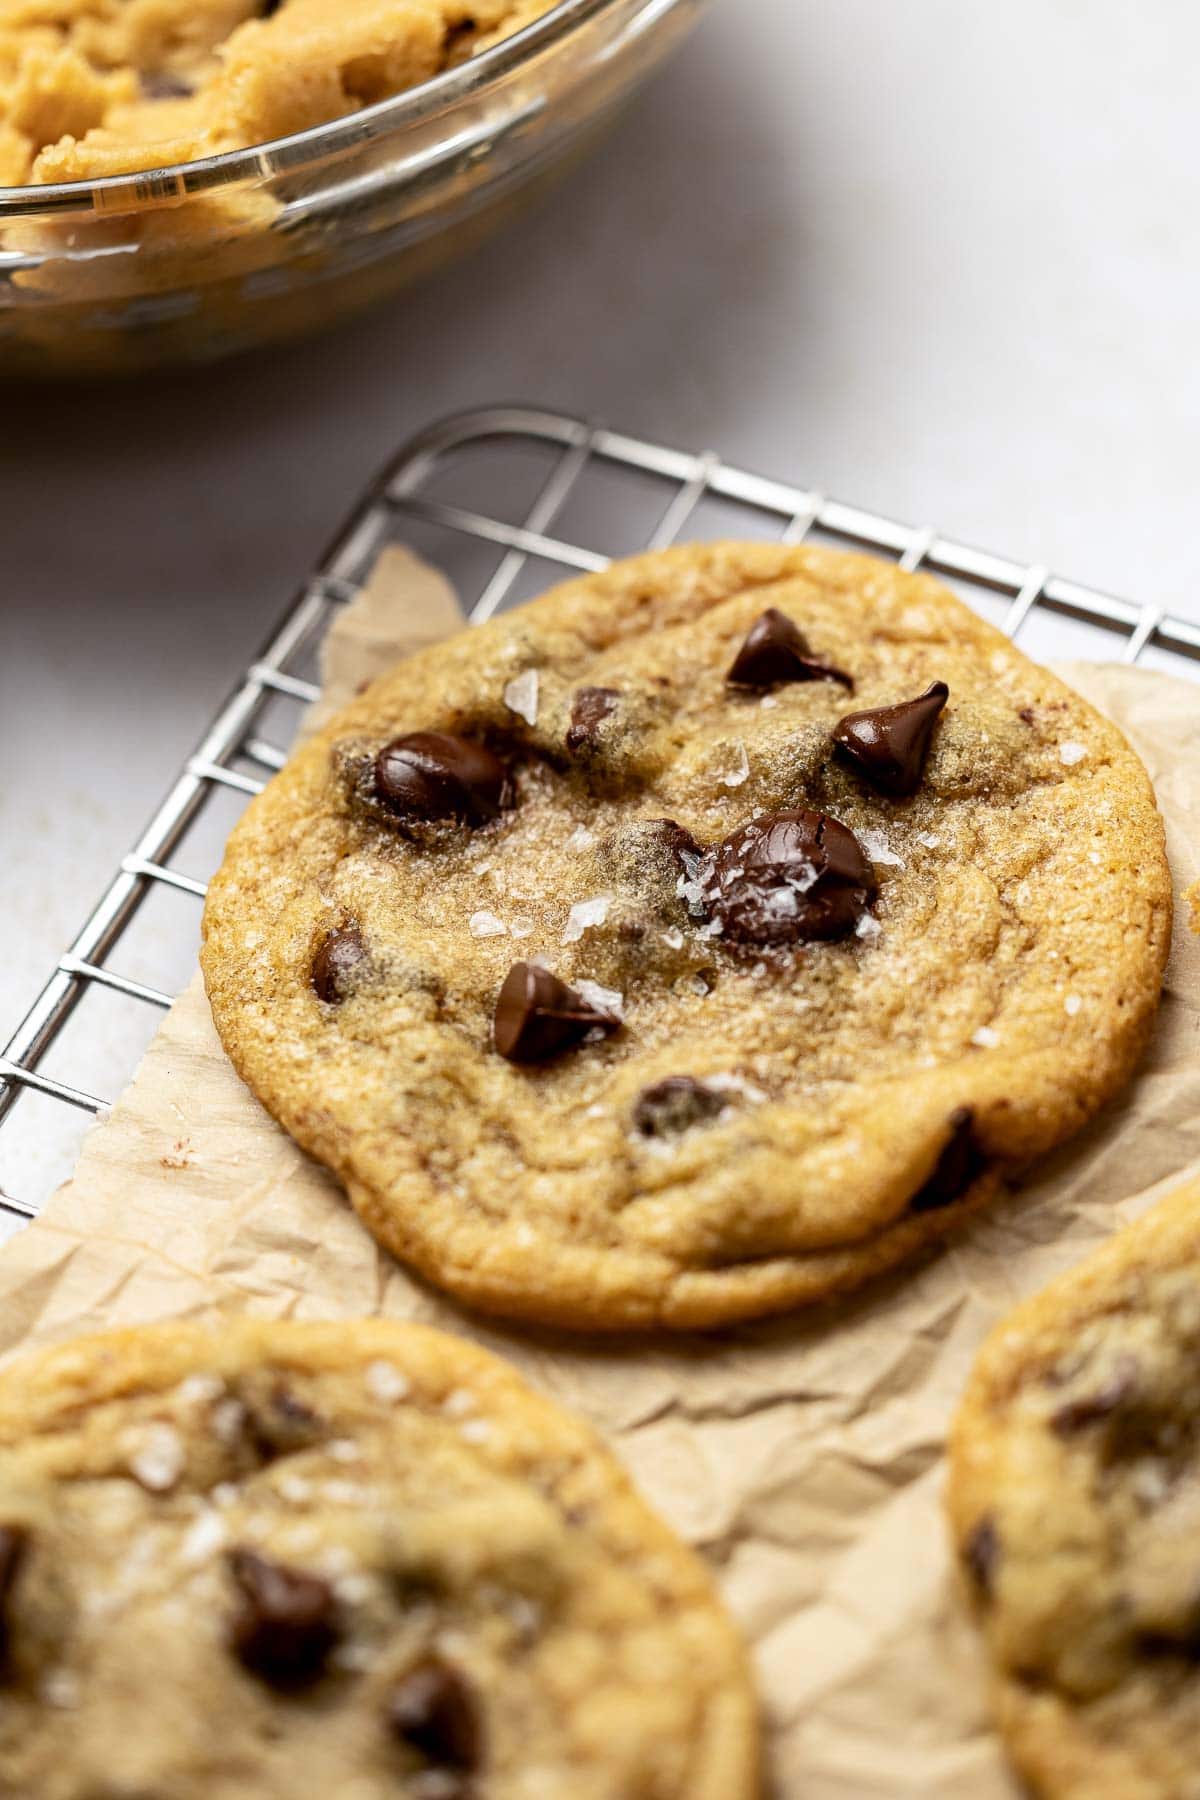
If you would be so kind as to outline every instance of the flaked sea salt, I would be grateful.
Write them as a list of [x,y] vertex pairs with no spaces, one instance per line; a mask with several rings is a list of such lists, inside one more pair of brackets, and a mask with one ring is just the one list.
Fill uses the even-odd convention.
[[185,1451],[179,1435],[171,1425],[164,1423],[153,1423],[147,1427],[129,1460],[130,1471],[138,1482],[149,1491],[166,1492],[178,1481],[185,1465]]
[[245,1421],[245,1410],[241,1402],[235,1398],[229,1397],[222,1400],[212,1408],[211,1420],[214,1433],[222,1443],[229,1444],[236,1442],[242,1431]]
[[612,897],[608,895],[600,895],[573,904],[570,909],[565,927],[560,941],[565,945],[579,940],[586,930],[604,924]]
[[470,933],[477,938],[487,938],[506,934],[508,928],[496,915],[486,910],[473,913],[468,920]]
[[855,935],[861,939],[870,940],[881,935],[882,928],[878,920],[873,915],[864,912],[859,918],[855,927]]
[[1077,1015],[1081,1009],[1082,1003],[1081,997],[1075,994],[1068,994],[1064,1000],[1064,1010],[1068,1015],[1073,1017]]
[[343,1464],[357,1462],[360,1458],[361,1453],[359,1447],[352,1439],[337,1439],[329,1442],[325,1453],[334,1461]]
[[576,989],[583,999],[591,1005],[620,1017],[622,1013],[624,1002],[624,996],[622,992],[608,988],[585,978],[575,982]]
[[510,923],[509,930],[512,937],[518,939],[522,939],[532,935],[535,928],[535,922],[526,915],[517,915]]
[[525,719],[530,726],[534,726],[537,720],[539,699],[539,679],[536,669],[527,669],[507,683],[503,691],[504,702],[509,709]]
[[759,702],[761,708],[766,709],[773,709],[778,707],[779,703],[778,699],[774,696],[770,695],[764,695]]
[[225,1390],[223,1381],[213,1374],[198,1373],[187,1377],[179,1386],[179,1399],[188,1404],[204,1404],[220,1398]]
[[672,949],[681,949],[684,942],[684,935],[678,927],[671,927],[661,933],[662,940]]
[[290,1504],[304,1505],[312,1498],[312,1487],[310,1482],[301,1476],[292,1472],[284,1472],[277,1479],[276,1488],[281,1497]]
[[1072,766],[1078,763],[1087,756],[1087,747],[1079,742],[1069,740],[1062,743],[1059,748],[1060,761],[1065,765]]
[[939,837],[933,834],[926,832],[917,832],[915,835],[916,841],[926,848],[931,849],[939,847],[941,841]]
[[393,1364],[383,1359],[376,1359],[368,1364],[365,1374],[365,1382],[369,1396],[383,1404],[391,1404],[404,1399],[409,1393],[410,1385],[406,1376]]
[[595,834],[583,825],[578,825],[566,841],[566,848],[572,852],[581,853],[593,847],[596,842]]
[[993,1048],[999,1043],[999,1035],[993,1028],[986,1026],[980,1026],[972,1035],[970,1042],[977,1047],[984,1048]]
[[483,1443],[491,1437],[492,1428],[488,1420],[479,1418],[466,1420],[459,1428],[459,1435],[466,1443]]
[[748,778],[750,771],[749,762],[743,740],[736,740],[734,747],[734,759],[728,773],[719,776],[721,784],[731,788],[742,785]]
[[872,862],[884,866],[890,866],[902,869],[906,866],[902,858],[895,853],[882,832],[869,828],[856,830],[856,835],[860,844]]
[[51,1671],[43,1677],[39,1687],[39,1695],[46,1705],[59,1709],[67,1709],[77,1706],[79,1699],[78,1683],[74,1673],[64,1668]]
[[448,1393],[442,1404],[442,1410],[448,1417],[461,1417],[474,1411],[477,1403],[475,1395],[469,1388],[457,1387]]
[[181,1557],[186,1565],[195,1565],[203,1562],[224,1545],[227,1539],[227,1531],[224,1523],[213,1511],[204,1511],[190,1527],[181,1542]]

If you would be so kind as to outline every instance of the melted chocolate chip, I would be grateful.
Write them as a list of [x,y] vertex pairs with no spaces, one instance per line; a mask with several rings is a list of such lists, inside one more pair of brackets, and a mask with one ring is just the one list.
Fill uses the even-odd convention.
[[494,1012],[493,1039],[498,1053],[513,1063],[528,1064],[549,1061],[579,1043],[590,1030],[597,1028],[607,1032],[618,1030],[620,1022],[614,1015],[593,1004],[538,964],[520,961],[512,967],[499,992]]
[[565,742],[568,750],[574,752],[593,747],[596,743],[601,722],[613,712],[620,697],[618,689],[585,686],[576,692]]
[[1000,1560],[1000,1541],[997,1527],[990,1515],[985,1515],[974,1527],[966,1539],[963,1548],[963,1559],[980,1594],[985,1598],[991,1598],[995,1574]]
[[244,1601],[232,1625],[231,1642],[236,1655],[246,1668],[273,1687],[288,1688],[306,1685],[319,1677],[340,1634],[333,1590],[327,1581],[240,1547],[230,1554],[230,1568]]
[[292,1394],[290,1390],[280,1384],[273,1388],[265,1400],[243,1401],[245,1434],[258,1457],[265,1462],[310,1446],[321,1429],[321,1422],[311,1408]]
[[339,1003],[349,995],[367,960],[367,950],[361,934],[355,926],[329,932],[314,956],[311,972],[311,984],[320,1000],[330,1004]]
[[837,753],[878,789],[895,798],[910,795],[919,786],[934,726],[949,696],[947,684],[938,680],[917,698],[894,705],[845,715],[834,727],[833,738]]
[[970,1107],[959,1107],[949,1116],[950,1133],[931,1174],[909,1203],[911,1212],[920,1213],[938,1210],[959,1200],[982,1170],[985,1162],[974,1139],[974,1113]]
[[790,617],[776,608],[768,608],[752,625],[726,677],[728,684],[762,690],[781,684],[825,680],[837,682],[853,692],[854,680],[845,672],[813,656],[805,637]]
[[836,820],[805,809],[763,816],[738,830],[705,853],[693,878],[704,908],[722,922],[726,939],[756,946],[783,945],[798,941],[832,939],[853,930],[877,884],[873,872],[854,835]]
[[479,1707],[462,1674],[445,1662],[433,1655],[414,1665],[395,1683],[387,1700],[387,1719],[392,1735],[439,1769],[469,1774],[479,1768],[483,1755],[483,1730]]
[[19,1525],[0,1525],[0,1668],[7,1664],[9,1651],[9,1632],[8,1603],[19,1571],[28,1549],[29,1535],[26,1529]]
[[1060,1435],[1069,1436],[1090,1425],[1107,1419],[1131,1400],[1137,1391],[1139,1370],[1135,1358],[1126,1352],[1116,1358],[1110,1378],[1093,1392],[1063,1403],[1051,1416],[1052,1427]]
[[507,768],[485,745],[455,734],[419,731],[393,740],[378,753],[374,766],[374,797],[397,817],[427,820],[454,818],[476,825],[489,821],[512,802],[512,784]]
[[693,1126],[716,1118],[728,1104],[727,1097],[690,1076],[669,1077],[641,1091],[634,1104],[632,1115],[634,1126],[644,1136],[657,1138],[675,1135]]

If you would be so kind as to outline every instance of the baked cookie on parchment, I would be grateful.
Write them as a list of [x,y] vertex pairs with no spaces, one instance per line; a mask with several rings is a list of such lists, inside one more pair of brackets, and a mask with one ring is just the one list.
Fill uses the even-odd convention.
[[370,1321],[312,1325],[232,1320],[216,1331],[173,1324],[85,1339],[5,1369],[0,1381],[0,1795],[12,1800],[564,1800],[750,1800],[759,1793],[756,1713],[745,1653],[700,1564],[647,1509],[596,1437],[483,1351],[422,1327]]
[[948,1505],[965,1579],[991,1654],[998,1725],[1022,1774],[1047,1800],[1194,1800],[1200,1789],[1196,1750],[1200,1727],[1200,1393],[1200,1180],[1191,1179],[1081,1265],[1015,1311],[992,1333],[978,1360],[950,1439]]
[[856,1285],[951,1229],[1010,1173],[1070,1135],[1121,1087],[1146,1041],[1159,994],[1172,906],[1161,824],[1146,774],[1118,730],[929,578],[858,556],[767,545],[716,544],[626,560],[415,656],[374,684],[292,759],[235,829],[206,906],[203,968],[217,1028],[236,1067],[283,1126],[340,1177],[370,1231],[427,1278],[481,1309],[575,1327],[701,1326],[775,1311]]

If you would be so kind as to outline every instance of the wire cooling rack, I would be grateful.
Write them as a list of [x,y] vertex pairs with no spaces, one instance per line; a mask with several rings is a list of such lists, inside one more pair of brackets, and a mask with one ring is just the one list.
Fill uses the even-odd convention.
[[[851,545],[937,574],[1036,656],[1062,655],[1138,662],[1200,677],[1200,625],[1054,576],[1045,568],[978,551],[928,528],[913,528],[802,487],[733,467],[714,453],[693,454],[552,412],[494,407],[443,420],[406,445],[360,503],[253,663],[245,671],[0,1054],[0,1218],[10,1230],[33,1218],[70,1165],[86,1122],[110,1102],[77,1067],[80,1044],[105,1070],[114,1093],[194,962],[205,883],[236,814],[283,763],[304,706],[316,698],[319,647],[334,615],[360,591],[385,546],[402,540],[446,571],[474,624],[536,593],[569,571],[596,571],[614,555],[667,546],[681,537],[735,536]],[[104,1002],[121,1001],[139,1029],[119,1032],[98,1021],[80,1034],[79,1019]],[[55,1059],[74,1032],[76,1058],[60,1067]],[[166,972],[151,980],[146,947]],[[144,920],[158,912],[157,929],[138,933]]]

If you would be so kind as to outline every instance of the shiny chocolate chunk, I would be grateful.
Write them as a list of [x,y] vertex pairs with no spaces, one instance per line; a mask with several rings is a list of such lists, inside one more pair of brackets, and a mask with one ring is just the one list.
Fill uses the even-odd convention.
[[852,931],[876,888],[874,873],[854,835],[841,823],[825,815],[802,809],[766,815],[745,825],[703,855],[688,886],[706,912],[721,922],[726,940],[754,946],[779,946],[806,940],[834,939]]
[[919,786],[935,724],[949,696],[947,684],[938,680],[917,698],[894,705],[845,715],[834,727],[833,738],[837,754],[875,787],[893,798],[911,795]]
[[608,1032],[618,1029],[620,1022],[614,1015],[592,1003],[537,963],[519,962],[513,965],[500,990],[495,1007],[492,1036],[497,1052],[512,1063],[531,1064],[549,1061],[578,1044],[593,1028]]
[[696,1125],[715,1119],[728,1105],[728,1097],[690,1076],[671,1076],[642,1090],[634,1103],[632,1114],[634,1126],[644,1136],[658,1138],[676,1135]]
[[345,999],[353,989],[367,959],[367,950],[361,934],[356,927],[347,927],[329,932],[314,955],[311,971],[311,984],[318,997],[326,1003],[335,1004]]
[[334,1592],[327,1581],[270,1559],[246,1548],[233,1550],[229,1563],[243,1603],[232,1624],[231,1641],[235,1653],[246,1668],[272,1687],[287,1688],[308,1685],[322,1674],[329,1656],[340,1636]]
[[424,820],[459,819],[475,825],[489,821],[512,802],[512,783],[506,766],[484,745],[456,734],[419,731],[393,740],[378,753],[374,766],[374,794],[377,801],[400,818]]
[[483,1758],[483,1727],[479,1706],[463,1675],[437,1656],[430,1656],[412,1666],[393,1686],[387,1700],[387,1722],[392,1735],[438,1769],[466,1774],[478,1770]]
[[1127,1352],[1116,1357],[1110,1376],[1099,1387],[1062,1404],[1051,1415],[1051,1426],[1060,1436],[1070,1436],[1092,1424],[1104,1421],[1127,1404],[1137,1394],[1139,1370],[1136,1359]]
[[971,1108],[959,1107],[950,1116],[948,1137],[930,1176],[909,1203],[911,1212],[920,1213],[938,1210],[959,1200],[982,1171],[985,1161],[978,1148],[974,1135],[974,1114]]
[[29,1536],[25,1527],[13,1524],[0,1525],[0,1669],[7,1663],[9,1650],[9,1600],[18,1574],[28,1548]]
[[964,1543],[963,1556],[967,1568],[979,1593],[985,1598],[991,1598],[995,1575],[1000,1559],[1000,1541],[995,1521],[986,1514],[973,1528]]
[[852,692],[855,685],[851,676],[812,654],[804,635],[789,616],[775,608],[768,608],[752,625],[726,677],[728,684],[760,690],[783,684],[824,680],[837,682]]
[[599,724],[614,711],[620,696],[617,689],[598,687],[583,687],[575,693],[570,721],[566,735],[566,746],[569,751],[575,752],[589,748],[597,742]]

